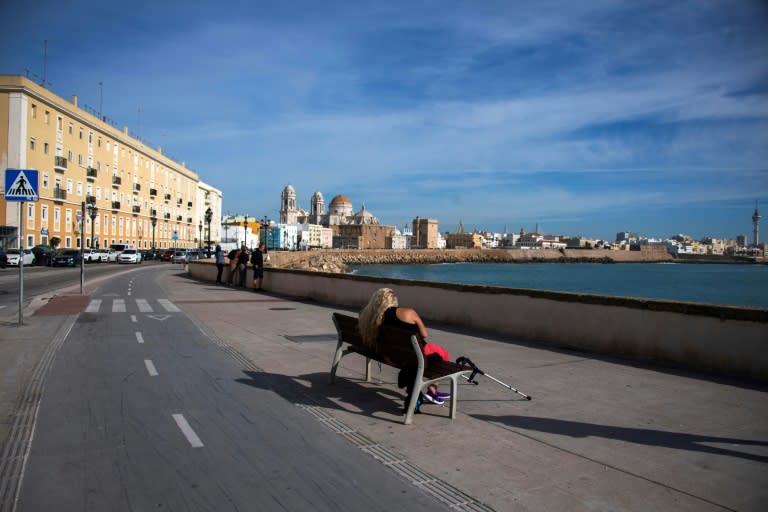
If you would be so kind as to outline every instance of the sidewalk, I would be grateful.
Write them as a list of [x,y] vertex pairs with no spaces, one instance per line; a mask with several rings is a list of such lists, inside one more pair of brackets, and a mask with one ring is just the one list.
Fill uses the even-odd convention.
[[[364,361],[357,356],[344,357],[334,386],[327,379],[337,339],[330,314],[343,308],[199,282],[167,271],[160,280],[170,299],[219,345],[243,365],[243,380],[253,371],[269,373],[272,389],[392,468],[462,509],[459,502],[464,494],[497,511],[518,510],[765,510],[768,498],[768,386],[603,358],[572,351],[560,351],[457,332],[427,322],[431,338],[445,346],[453,357],[468,356],[485,372],[534,397],[531,402],[490,380],[478,375],[479,386],[459,385],[458,418],[450,421],[447,406],[424,405],[411,426],[402,425],[403,392],[397,388],[394,369],[374,366],[374,383],[364,383]],[[35,316],[22,328],[0,325],[0,376],[4,398],[7,389],[41,352],[40,347],[60,325],[62,317]],[[7,397],[0,402],[5,413]]]

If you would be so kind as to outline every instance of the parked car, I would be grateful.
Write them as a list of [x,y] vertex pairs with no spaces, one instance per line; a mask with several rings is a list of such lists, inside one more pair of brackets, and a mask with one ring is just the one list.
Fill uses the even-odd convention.
[[[18,266],[20,261],[21,260],[25,266],[28,265],[32,265],[35,259],[34,255],[30,249],[24,249],[22,252],[18,249],[7,249],[7,264],[13,266]],[[23,252],[23,257],[20,256]]]
[[53,250],[50,245],[44,244],[35,245],[31,250],[35,257],[34,262],[35,265],[46,266],[51,266],[53,259]]
[[99,261],[102,262],[108,262],[110,261],[109,256],[110,258],[110,249],[100,248],[102,249],[98,249],[98,253]]
[[86,263],[97,263],[101,262],[101,256],[99,250],[95,248],[91,248],[89,249],[85,249],[83,257]]
[[118,259],[120,253],[111,248],[110,248],[106,250],[107,252],[108,262],[113,263],[117,263]]
[[170,250],[166,250],[160,255],[160,259],[163,261],[170,261],[173,259],[174,251]]
[[175,263],[185,263],[189,262],[187,252],[182,250],[178,250],[173,253],[172,262]]
[[67,249],[56,254],[53,258],[52,266],[75,266],[79,265],[82,259],[82,255],[79,249]]
[[127,263],[140,264],[142,261],[142,256],[141,252],[135,249],[124,249],[120,254],[118,258],[118,263]]
[[0,247],[0,268],[5,269],[8,263],[8,258],[6,253],[4,249]]

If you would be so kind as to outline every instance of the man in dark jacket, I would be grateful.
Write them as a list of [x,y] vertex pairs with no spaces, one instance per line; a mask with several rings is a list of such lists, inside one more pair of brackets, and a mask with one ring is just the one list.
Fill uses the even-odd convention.
[[265,245],[261,244],[254,250],[251,255],[250,261],[253,267],[253,286],[255,292],[262,290],[262,286],[264,262],[262,249]]
[[237,268],[239,275],[239,286],[245,288],[246,286],[246,279],[247,265],[249,258],[249,253],[247,247],[243,245],[240,252],[238,256],[238,263]]

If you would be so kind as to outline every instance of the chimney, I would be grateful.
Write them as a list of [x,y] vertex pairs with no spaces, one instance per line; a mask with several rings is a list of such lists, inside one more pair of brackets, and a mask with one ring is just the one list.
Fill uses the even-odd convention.
[[78,106],[78,99],[77,95],[72,95],[72,99],[71,100],[72,104],[76,107]]

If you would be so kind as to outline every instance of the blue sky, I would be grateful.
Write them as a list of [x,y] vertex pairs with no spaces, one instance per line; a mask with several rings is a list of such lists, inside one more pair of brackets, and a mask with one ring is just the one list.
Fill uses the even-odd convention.
[[0,73],[43,76],[43,40],[48,39],[46,76],[50,89],[68,100],[72,94],[110,118],[197,172],[204,181],[224,191],[224,212],[277,217],[280,193],[288,182],[297,190],[299,205],[308,209],[311,195],[319,189],[327,200],[344,193],[358,210],[363,204],[385,224],[401,226],[417,216],[439,219],[441,231],[453,231],[461,220],[466,229],[529,230],[612,239],[618,231],[634,231],[647,236],[666,237],[679,233],[727,238],[750,233],[755,200],[762,206],[764,239],[768,233],[768,7],[764,1],[536,1],[280,2],[217,2],[0,0]]

